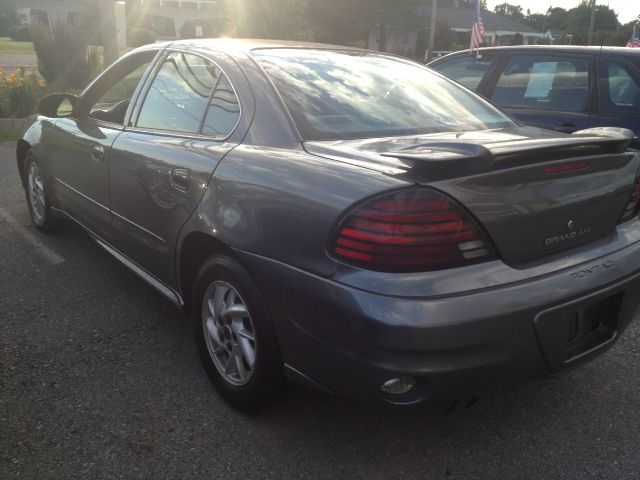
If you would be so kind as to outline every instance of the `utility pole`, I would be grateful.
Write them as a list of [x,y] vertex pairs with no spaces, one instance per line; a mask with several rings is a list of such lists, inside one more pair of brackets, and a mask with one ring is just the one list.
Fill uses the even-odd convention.
[[588,37],[588,46],[592,45],[592,41],[594,28],[595,21],[596,7],[596,0],[592,0],[592,7]]
[[433,59],[433,54],[435,47],[436,22],[437,18],[437,0],[432,0],[432,4],[430,24],[429,37],[429,43],[427,55],[427,63]]

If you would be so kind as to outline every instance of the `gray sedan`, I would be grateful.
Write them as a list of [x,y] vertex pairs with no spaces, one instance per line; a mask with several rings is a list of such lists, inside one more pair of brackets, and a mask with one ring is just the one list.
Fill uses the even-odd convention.
[[345,397],[404,405],[465,395],[499,379],[557,374],[584,363],[610,348],[637,314],[640,295],[640,154],[628,148],[633,133],[612,127],[583,130],[570,135],[523,126],[469,90],[416,63],[374,52],[313,44],[216,39],[150,45],[128,53],[96,79],[81,95],[57,94],[45,98],[17,144],[17,161],[33,222],[44,233],[54,232],[62,217],[76,222],[111,254],[194,318],[196,339],[206,371],[221,394],[240,409],[263,407],[284,392],[286,378]]

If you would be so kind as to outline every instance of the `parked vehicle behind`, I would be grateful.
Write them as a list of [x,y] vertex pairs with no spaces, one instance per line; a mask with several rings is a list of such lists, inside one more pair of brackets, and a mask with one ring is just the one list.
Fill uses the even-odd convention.
[[527,124],[569,133],[586,128],[601,126],[615,126],[629,129],[635,132],[634,146],[640,148],[640,50],[619,47],[545,46],[485,47],[473,54],[468,51],[454,53],[434,60],[429,66],[482,95],[518,119]]
[[619,128],[586,129],[571,135],[520,125],[471,91],[419,64],[375,52],[322,45],[217,39],[181,41],[142,47],[127,54],[95,80],[80,96],[57,94],[45,98],[17,144],[17,161],[33,223],[43,232],[53,232],[62,216],[78,223],[108,252],[194,318],[196,340],[205,369],[221,395],[240,408],[258,408],[281,395],[287,378],[346,397],[404,405],[467,394],[499,379],[557,374],[587,362],[613,345],[638,312],[640,297],[640,154],[628,149],[633,133]]

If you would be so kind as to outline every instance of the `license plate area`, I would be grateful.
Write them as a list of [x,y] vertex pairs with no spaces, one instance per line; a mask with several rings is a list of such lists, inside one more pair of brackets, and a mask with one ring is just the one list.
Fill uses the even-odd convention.
[[609,295],[571,304],[545,312],[537,317],[535,321],[536,332],[547,364],[551,372],[558,372],[570,368],[591,358],[607,348],[614,342],[620,329],[620,321],[622,308],[624,300],[624,291]]

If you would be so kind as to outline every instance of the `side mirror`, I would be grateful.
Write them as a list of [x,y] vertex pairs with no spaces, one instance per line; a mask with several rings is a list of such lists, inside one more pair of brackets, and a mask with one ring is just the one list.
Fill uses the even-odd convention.
[[38,112],[43,115],[48,117],[55,118],[66,117],[72,114],[74,108],[75,108],[78,98],[76,95],[63,93],[56,93],[47,96],[41,99],[38,105]]

